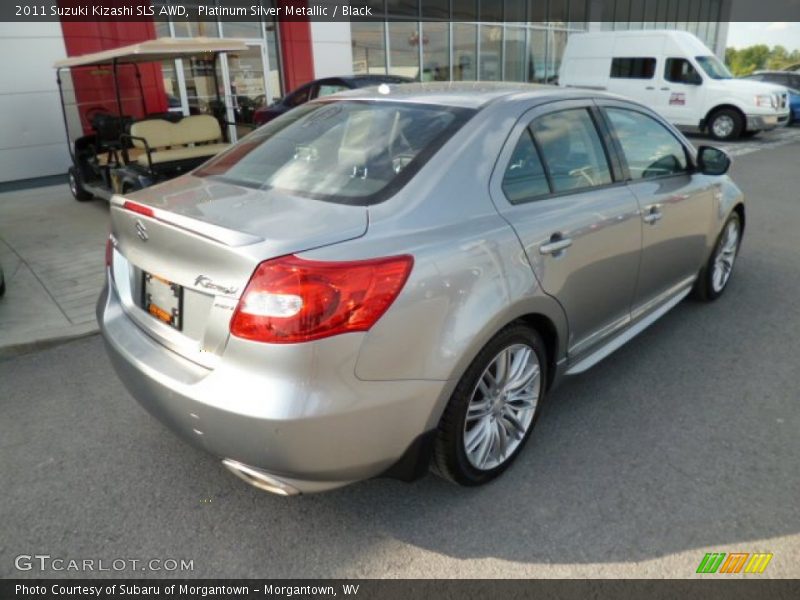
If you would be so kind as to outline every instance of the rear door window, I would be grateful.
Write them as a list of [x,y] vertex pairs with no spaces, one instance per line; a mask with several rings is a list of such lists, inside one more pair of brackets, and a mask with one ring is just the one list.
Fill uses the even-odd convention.
[[545,171],[529,130],[527,128],[522,134],[513,152],[503,178],[502,187],[504,193],[511,204],[521,204],[550,193],[550,189]]
[[545,115],[534,120],[530,126],[539,147],[555,192],[573,191],[612,183],[612,177],[606,153],[592,117],[587,109],[570,109]]
[[606,113],[621,147],[629,168],[631,179],[638,180],[682,173],[687,170],[687,160],[685,148],[668,129],[651,117],[633,110],[614,108],[606,108]]

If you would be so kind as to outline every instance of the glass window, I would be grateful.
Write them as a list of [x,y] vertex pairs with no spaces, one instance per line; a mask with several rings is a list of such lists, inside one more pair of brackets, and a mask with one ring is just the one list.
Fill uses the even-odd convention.
[[504,79],[507,81],[526,81],[525,64],[525,49],[526,51],[525,29],[520,27],[506,26],[504,44],[505,45],[504,56],[505,65],[504,72]]
[[519,204],[549,193],[550,189],[544,169],[530,133],[527,128],[520,138],[513,152],[502,181],[502,189],[511,204]]
[[217,93],[223,94],[222,88],[218,90],[216,86],[221,84],[221,77],[219,73],[215,74],[215,69],[219,69],[219,61],[191,57],[183,59],[184,77],[190,114],[211,114],[222,119],[226,118],[224,104],[218,100]]
[[258,21],[246,22],[226,22],[222,21],[222,29],[223,37],[234,38],[254,38],[258,39],[262,36],[260,31],[261,25]]
[[201,177],[217,176],[240,185],[266,190],[275,190],[337,202],[364,205],[377,201],[404,184],[413,174],[475,111],[466,109],[412,103],[339,101],[331,103],[311,103],[288,112],[258,129],[228,151],[222,153],[194,173]]
[[420,42],[418,22],[391,22],[387,23],[389,38],[389,75],[396,75],[418,80],[420,75],[419,54],[419,46]]
[[386,74],[386,59],[384,29],[384,24],[379,22],[368,22],[352,21],[351,26],[353,68],[354,74]]
[[279,100],[283,93],[283,84],[279,62],[280,52],[278,46],[277,23],[273,20],[264,23],[265,32],[267,41],[266,45],[267,55],[268,91],[271,97],[266,102],[267,105]]
[[665,60],[664,80],[676,83],[694,84],[701,83],[702,79],[692,64],[688,60],[680,58],[669,58]]
[[567,41],[568,32],[555,30],[550,32],[551,40],[551,51],[548,56],[551,71],[547,74],[546,83],[558,84],[558,80],[560,67]]
[[445,22],[425,22],[421,23],[423,35],[422,41],[423,57],[423,81],[446,81],[450,80],[449,55],[449,24]]
[[700,66],[706,73],[710,77],[717,80],[722,79],[731,79],[734,77],[724,64],[715,56],[711,55],[707,56],[699,56],[695,57]]
[[548,114],[533,121],[531,127],[549,172],[554,191],[561,192],[581,189],[610,183],[612,179],[606,156],[598,132],[587,109],[573,109]]
[[644,179],[685,172],[687,167],[686,153],[681,143],[661,124],[651,117],[632,110],[610,108],[606,111],[629,167],[630,175],[633,180]]
[[528,69],[528,81],[533,82],[542,83],[546,81],[547,41],[547,30],[531,29],[530,34]]
[[234,110],[234,119],[237,124],[237,135],[242,136],[249,132],[250,127],[254,122],[255,111],[266,104],[266,92],[262,49],[261,45],[255,45],[240,53],[228,53],[228,67]]
[[610,77],[615,78],[652,79],[655,72],[656,62],[656,58],[613,58],[612,60]]
[[339,83],[328,82],[330,83],[321,83],[318,87],[316,97],[322,97],[334,94],[350,89],[346,85]]
[[479,79],[485,81],[498,81],[502,80],[501,66],[501,59],[503,30],[502,26],[490,25],[480,25],[480,48]]
[[477,79],[477,25],[466,23],[453,23],[453,80],[458,81],[473,81]]

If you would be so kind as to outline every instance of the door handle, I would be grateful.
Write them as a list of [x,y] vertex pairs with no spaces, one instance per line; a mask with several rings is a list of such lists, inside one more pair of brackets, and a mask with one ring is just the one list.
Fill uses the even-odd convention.
[[572,245],[573,242],[571,238],[565,238],[559,233],[555,233],[551,237],[549,242],[542,244],[539,248],[540,253],[544,255],[557,255]]
[[655,87],[653,86],[646,86],[645,90],[655,90]]
[[660,209],[660,205],[653,205],[649,207],[649,212],[643,216],[643,221],[648,224],[654,224],[658,221],[662,219],[663,215]]
[[659,91],[668,91],[671,89],[667,87],[663,87],[659,89],[661,90]]

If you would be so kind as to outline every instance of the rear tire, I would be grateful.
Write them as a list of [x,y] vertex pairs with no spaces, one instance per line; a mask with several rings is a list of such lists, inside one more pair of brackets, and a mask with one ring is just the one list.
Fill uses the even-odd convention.
[[720,297],[726,289],[732,275],[735,262],[740,247],[742,230],[741,220],[738,213],[733,212],[726,222],[717,240],[713,250],[706,264],[701,271],[693,289],[692,294],[695,299],[708,302],[713,301]]
[[730,141],[739,138],[745,129],[745,123],[742,114],[733,109],[724,108],[716,111],[712,114],[708,121],[707,129],[710,136],[717,141]]
[[92,199],[94,196],[83,188],[82,179],[80,175],[75,167],[70,167],[68,171],[68,181],[71,193],[76,200],[81,201],[87,201]]
[[434,473],[455,483],[466,486],[482,485],[496,478],[512,464],[527,441],[539,416],[547,379],[547,355],[542,338],[535,330],[521,323],[514,323],[500,331],[481,351],[468,368],[457,385],[441,418],[435,443],[431,468]]

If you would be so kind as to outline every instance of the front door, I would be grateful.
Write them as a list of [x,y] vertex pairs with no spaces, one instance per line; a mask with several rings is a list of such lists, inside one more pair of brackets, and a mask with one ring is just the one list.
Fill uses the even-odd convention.
[[518,234],[534,272],[544,291],[558,300],[566,313],[569,325],[569,352],[574,358],[588,351],[629,322],[640,257],[641,229],[637,200],[625,184],[617,181],[597,126],[599,113],[586,101],[567,101],[532,109],[516,126],[500,157],[490,190],[496,206]]
[[665,59],[660,76],[661,80],[655,83],[658,95],[658,102],[655,109],[669,121],[674,124],[685,126],[697,127],[704,116],[702,109],[705,105],[704,97],[705,89],[702,78],[692,63],[687,58],[669,57]]
[[641,265],[632,315],[635,319],[686,288],[697,274],[706,257],[708,226],[713,208],[714,186],[707,177],[692,172],[687,151],[683,144],[667,126],[631,105],[606,101],[600,101],[613,135],[619,144],[630,179],[629,188],[637,198],[641,207],[642,251]]

